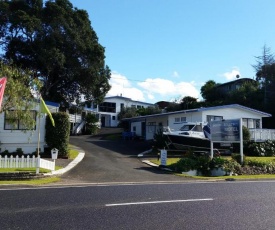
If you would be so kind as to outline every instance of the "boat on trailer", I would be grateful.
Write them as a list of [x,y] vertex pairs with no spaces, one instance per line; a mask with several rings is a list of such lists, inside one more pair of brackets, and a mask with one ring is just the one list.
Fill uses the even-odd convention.
[[[210,128],[208,123],[196,122],[185,122],[182,127],[178,130],[172,130],[168,127],[164,127],[163,135],[167,137],[168,141],[167,145],[168,145],[169,148],[171,145],[178,150],[185,150],[192,149],[196,152],[210,152],[211,148],[210,137]],[[214,143],[214,150],[217,152],[226,152],[230,151],[230,149],[231,145],[226,147],[222,147],[219,143]]]

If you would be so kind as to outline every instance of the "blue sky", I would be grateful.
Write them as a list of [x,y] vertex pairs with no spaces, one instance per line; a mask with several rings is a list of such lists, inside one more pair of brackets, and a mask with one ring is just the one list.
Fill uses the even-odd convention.
[[121,94],[126,97],[151,103],[163,100],[172,101],[186,96],[190,96],[201,99],[200,88],[207,80],[213,80],[218,83],[224,83],[234,79],[237,74],[244,78],[255,78],[255,72],[252,65],[256,63],[255,56],[260,56],[264,45],[271,48],[271,52],[275,51],[275,33],[274,24],[275,18],[274,14],[275,0],[144,0],[71,0],[73,6],[87,11],[93,28],[97,34],[100,44],[105,47],[106,63],[112,71],[111,83],[112,87],[107,96],[115,96]]

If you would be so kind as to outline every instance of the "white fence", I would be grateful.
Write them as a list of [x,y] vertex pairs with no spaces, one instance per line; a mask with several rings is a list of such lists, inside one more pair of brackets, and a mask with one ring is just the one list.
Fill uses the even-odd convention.
[[79,123],[83,120],[82,119],[81,115],[73,114],[69,114],[69,119],[70,123]]
[[0,168],[36,168],[36,167],[48,169],[53,171],[54,169],[55,171],[55,160],[54,162],[43,159],[39,158],[41,157],[35,158],[35,156],[31,157],[27,156],[26,159],[24,156],[20,157],[19,156],[13,157],[14,156],[9,157],[5,156],[6,157],[1,157],[0,155]]
[[251,139],[252,140],[256,142],[260,142],[268,140],[275,140],[275,130],[273,129],[249,129],[250,133]]

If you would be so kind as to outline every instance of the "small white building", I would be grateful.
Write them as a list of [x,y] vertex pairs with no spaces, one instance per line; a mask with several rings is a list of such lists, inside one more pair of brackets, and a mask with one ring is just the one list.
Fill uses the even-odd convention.
[[118,115],[121,111],[123,108],[132,107],[139,109],[140,108],[146,108],[151,106],[155,106],[154,104],[138,101],[133,100],[129,98],[120,96],[114,96],[110,97],[106,97],[103,103],[101,103],[98,107],[97,105],[92,103],[91,108],[92,109],[97,112],[100,116],[101,123],[101,127],[115,127],[119,124]]
[[[11,153],[11,152],[15,152],[19,148],[23,150],[24,154],[29,154],[37,151],[38,145],[38,135],[40,130],[40,152],[44,152],[45,140],[45,126],[46,114],[39,114],[39,103],[37,103],[37,106],[33,109],[32,114],[33,112],[33,117],[36,121],[36,125],[33,130],[24,130],[24,126],[20,122],[20,120],[17,121],[17,125],[14,125],[14,123],[9,122],[5,112],[0,113],[0,142],[1,140],[0,147],[0,152],[7,150]],[[59,104],[51,102],[45,102],[51,113],[58,112],[59,108]],[[40,129],[39,127],[39,115],[40,117]]]
[[168,126],[172,130],[177,130],[182,127],[184,122],[200,122],[204,123],[216,120],[238,119],[242,118],[243,125],[252,130],[258,129],[262,130],[262,118],[267,117],[271,117],[271,114],[270,114],[250,108],[236,104],[229,105],[210,107],[204,107],[195,109],[185,110],[173,112],[144,116],[122,119],[126,121],[130,122],[131,132],[135,132],[135,135],[143,137],[145,140],[149,140],[153,139],[156,132],[163,129],[163,127]]

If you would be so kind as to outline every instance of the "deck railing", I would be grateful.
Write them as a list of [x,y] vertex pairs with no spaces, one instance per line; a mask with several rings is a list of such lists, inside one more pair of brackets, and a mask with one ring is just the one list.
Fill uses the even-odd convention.
[[249,129],[250,133],[251,140],[256,142],[260,142],[268,140],[275,140],[275,129]]

